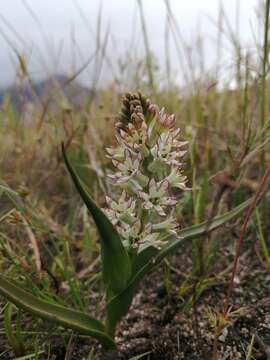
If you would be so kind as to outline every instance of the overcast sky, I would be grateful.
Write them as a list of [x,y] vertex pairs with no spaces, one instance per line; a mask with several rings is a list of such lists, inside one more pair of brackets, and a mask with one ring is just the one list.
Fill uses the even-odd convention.
[[[93,54],[96,48],[96,36],[99,10],[102,5],[102,15],[101,32],[104,40],[107,28],[109,33],[107,51],[109,61],[104,62],[103,71],[103,77],[108,79],[116,68],[116,60],[132,48],[136,48],[137,54],[144,54],[144,46],[139,15],[138,4],[137,0],[43,0],[0,0],[0,37],[1,41],[0,64],[1,71],[0,86],[2,87],[13,82],[16,68],[16,59],[14,50],[24,54],[29,65],[31,76],[36,77],[44,77],[51,73],[70,73],[87,61]],[[178,22],[182,37],[189,46],[194,47],[199,32],[202,36],[204,47],[204,54],[207,64],[215,63],[217,56],[217,25],[220,0],[170,0],[173,13]],[[233,31],[237,32],[244,46],[251,46],[256,28],[255,9],[258,8],[259,0],[224,0],[223,6],[231,25]],[[164,38],[166,19],[166,9],[164,0],[142,0],[151,49],[163,67],[165,60]],[[177,58],[172,35],[170,36],[172,67],[181,72]],[[86,71],[82,74],[81,79],[85,82],[90,82],[92,62]],[[222,45],[226,60],[226,51],[231,54],[231,45],[224,39]]]

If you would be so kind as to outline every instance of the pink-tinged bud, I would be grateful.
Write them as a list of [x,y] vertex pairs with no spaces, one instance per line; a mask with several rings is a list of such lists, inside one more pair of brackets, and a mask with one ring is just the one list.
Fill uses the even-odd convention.
[[173,197],[169,197],[171,198],[166,198],[168,199],[164,200],[164,205],[171,206],[176,205],[178,201],[177,200],[177,199]]
[[176,122],[176,118],[174,114],[170,116],[166,119],[165,123],[165,127],[172,128],[174,127]]
[[[180,129],[178,128],[176,129],[174,129],[171,133],[172,138],[174,139],[179,135],[180,131]],[[184,142],[187,143],[189,142]]]
[[181,147],[187,146],[189,143],[188,141],[178,141],[178,146]]
[[112,158],[112,162],[114,166],[118,168],[119,164],[119,162],[113,159]]
[[151,202],[147,202],[142,205],[145,210],[149,210],[153,208],[153,206]]
[[113,154],[113,150],[110,148],[105,148],[105,150],[108,154],[108,155],[112,156]]
[[123,140],[127,140],[128,136],[126,132],[124,130],[120,129],[119,132],[120,135]]
[[105,197],[106,203],[107,203],[109,207],[112,203],[112,199],[110,197],[106,196]]
[[115,174],[107,174],[107,178],[108,177],[112,180],[116,180],[117,179],[117,175]]
[[159,109],[158,109],[157,105],[153,104],[150,104],[148,109],[149,109],[150,112],[155,115],[157,112],[158,114]]
[[143,113],[139,112],[138,111],[137,116],[142,122],[144,121],[144,117]]
[[185,151],[180,151],[178,152],[178,156],[181,157],[185,156],[187,152],[187,150],[183,150]]
[[120,129],[124,129],[124,127],[123,123],[119,122],[115,124],[115,128],[118,133]]
[[147,201],[148,197],[146,193],[139,191],[138,194],[139,197],[143,200]]
[[156,205],[158,206],[155,206],[155,209],[159,215],[163,217],[164,216],[166,216],[166,214],[163,209],[160,205]]
[[155,189],[156,187],[156,183],[154,178],[152,178],[149,183],[149,189],[150,191]]
[[169,187],[169,182],[166,180],[165,180],[161,183],[160,188],[161,190],[166,191]]

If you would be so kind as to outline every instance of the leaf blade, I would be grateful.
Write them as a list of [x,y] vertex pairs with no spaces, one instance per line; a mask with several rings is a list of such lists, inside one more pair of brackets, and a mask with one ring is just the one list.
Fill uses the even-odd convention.
[[161,249],[155,260],[156,263],[161,261],[166,255],[179,246],[181,242],[188,240],[195,237],[204,235],[218,228],[235,217],[242,213],[251,203],[252,199],[248,199],[248,200],[239,205],[232,210],[221,215],[215,217],[211,220],[185,228],[179,231],[178,236],[179,234],[179,239],[174,240],[169,242],[166,246]]
[[76,188],[92,216],[100,233],[101,239],[101,252],[103,272],[103,279],[105,284],[114,292],[119,292],[125,287],[131,274],[131,266],[129,257],[116,230],[104,213],[99,208],[95,203],[90,196],[68,160],[63,143],[62,143],[62,149],[64,160],[70,175]]
[[14,304],[33,315],[40,317],[43,319],[57,324],[74,330],[82,334],[94,337],[102,343],[106,348],[115,348],[115,343],[105,332],[105,327],[101,322],[89,315],[79,311],[71,309],[40,299],[29,292],[16,285],[1,275],[0,276],[0,294]]

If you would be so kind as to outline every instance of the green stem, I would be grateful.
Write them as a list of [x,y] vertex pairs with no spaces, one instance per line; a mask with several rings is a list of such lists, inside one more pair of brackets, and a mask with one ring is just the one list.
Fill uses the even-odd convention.
[[108,320],[107,318],[105,326],[106,328],[106,333],[114,340],[116,328],[116,326],[111,324]]
[[[264,34],[263,54],[262,65],[262,77],[261,90],[260,113],[260,118],[261,132],[265,127],[266,93],[266,83],[267,69],[269,49],[268,41],[269,27],[269,16],[270,4],[270,0],[266,0],[265,5],[265,11]],[[260,165],[260,169],[261,175],[264,173],[266,164],[265,153],[264,147],[261,152]],[[263,220],[267,221],[266,220],[266,200],[265,195],[262,200],[262,212]]]
[[[264,34],[263,54],[262,65],[262,75],[261,92],[260,113],[261,129],[263,129],[265,125],[265,110],[266,88],[266,84],[267,66],[269,49],[268,44],[269,22],[269,20],[270,0],[266,0],[265,7],[265,13]],[[265,154],[264,149],[261,154],[261,170],[262,174],[264,172],[265,164]]]

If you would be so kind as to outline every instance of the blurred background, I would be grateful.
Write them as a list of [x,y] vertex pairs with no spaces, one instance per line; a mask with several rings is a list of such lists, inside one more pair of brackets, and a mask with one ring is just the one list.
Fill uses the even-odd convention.
[[145,0],[140,2],[136,0],[102,0],[60,0],[56,1],[12,0],[2,0],[0,6],[0,27],[1,49],[0,62],[1,70],[0,88],[3,89],[14,84],[18,73],[18,55],[27,63],[28,75],[35,81],[53,76],[72,76],[78,71],[77,80],[88,87],[107,84],[117,80],[128,87],[132,77],[138,75],[140,62],[150,61],[159,83],[165,84],[171,81],[182,86],[196,77],[203,79],[213,79],[220,70],[219,80],[230,82],[233,87],[235,76],[235,53],[241,47],[241,55],[254,52],[256,46],[261,40],[259,23],[261,2],[257,0],[201,0],[180,1],[176,0]]

